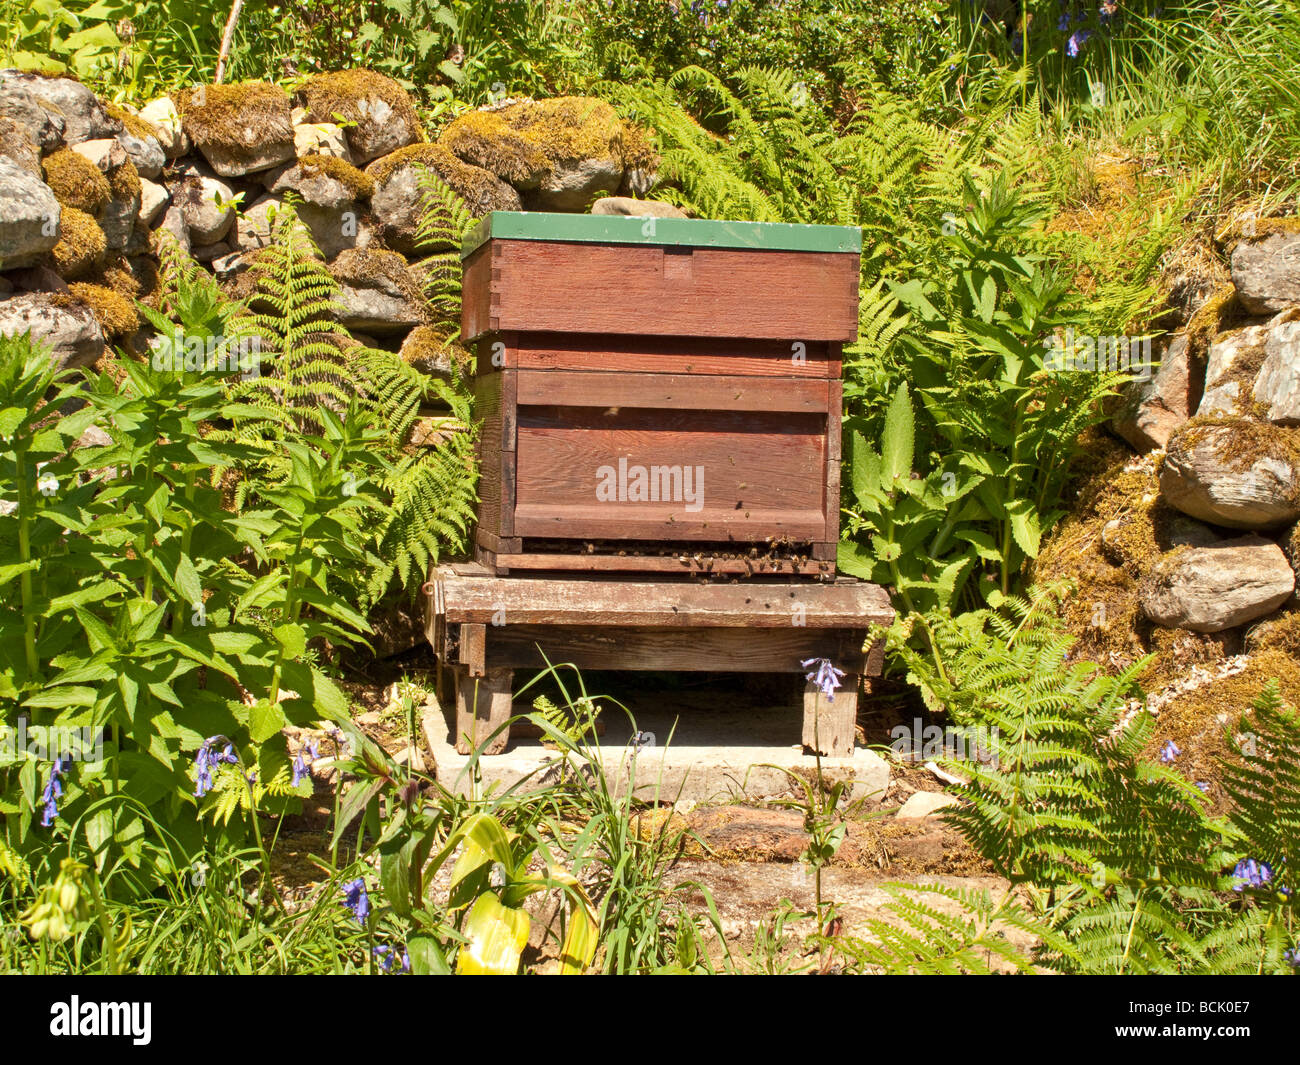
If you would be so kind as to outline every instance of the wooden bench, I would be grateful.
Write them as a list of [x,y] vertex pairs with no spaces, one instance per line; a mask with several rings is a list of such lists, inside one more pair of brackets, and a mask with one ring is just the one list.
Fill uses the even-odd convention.
[[[853,753],[858,693],[861,680],[879,674],[883,649],[879,642],[867,647],[868,628],[894,619],[887,593],[879,586],[843,577],[830,582],[765,578],[725,584],[578,575],[535,578],[496,575],[479,563],[436,567],[426,587],[426,634],[442,666],[451,669],[455,687],[457,750],[467,755],[510,719],[515,670],[543,670],[548,662],[598,670],[808,673],[805,660],[826,659],[845,673],[841,688],[830,699],[808,682],[803,701],[803,744],[826,756],[847,757]],[[501,753],[509,742],[508,728],[501,729],[484,753]]]

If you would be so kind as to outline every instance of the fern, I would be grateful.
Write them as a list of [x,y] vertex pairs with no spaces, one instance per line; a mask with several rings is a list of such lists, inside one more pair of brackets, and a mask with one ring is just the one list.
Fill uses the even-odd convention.
[[425,291],[436,326],[446,330],[458,328],[461,302],[461,266],[459,254],[463,242],[478,221],[466,202],[432,170],[421,166],[416,170],[421,199],[421,211],[416,233],[416,244],[419,251],[429,253],[417,265],[425,280]]

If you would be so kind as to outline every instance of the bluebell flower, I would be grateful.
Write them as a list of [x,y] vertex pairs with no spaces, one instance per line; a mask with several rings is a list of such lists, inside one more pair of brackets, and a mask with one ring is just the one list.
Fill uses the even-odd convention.
[[840,687],[844,673],[836,668],[827,658],[803,660],[801,664],[803,668],[815,667],[812,671],[806,674],[806,679],[814,683],[829,700],[833,701],[835,690]]
[[57,800],[63,796],[63,790],[60,779],[67,769],[67,759],[60,756],[54,760],[42,794],[42,800],[44,804],[41,823],[42,827],[50,827],[58,814]]
[[1167,764],[1171,763],[1177,759],[1182,753],[1180,749],[1172,740],[1167,740],[1163,746],[1160,753],[1160,760]]
[[1068,30],[1070,23],[1070,16],[1068,12],[1060,15],[1057,25],[1058,31],[1063,32]]
[[1195,786],[1204,794],[1208,794],[1211,786],[1207,781],[1196,781]]
[[1080,30],[1076,30],[1067,41],[1067,55],[1073,58],[1078,56],[1081,48],[1091,36],[1091,31],[1085,29]]
[[370,905],[368,895],[363,878],[358,878],[345,884],[341,887],[344,894],[344,905],[350,911],[361,926],[365,927],[370,911]]
[[393,948],[388,945],[378,945],[372,948],[372,953],[377,960],[379,968],[384,972],[387,973],[392,971],[394,964]]
[[1273,871],[1267,863],[1257,861],[1252,858],[1241,860],[1234,869],[1233,874],[1234,879],[1233,890],[1241,894],[1246,887],[1261,888],[1270,882],[1273,878]]
[[1300,947],[1293,947],[1283,952],[1283,959],[1294,968],[1300,968]]
[[308,774],[309,766],[319,758],[317,743],[312,740],[303,744],[293,762],[293,775],[291,783],[295,788]]
[[1013,33],[1011,40],[1011,49],[1014,55],[1020,55],[1023,50],[1023,34],[1018,30]]
[[[213,788],[212,770],[221,763],[237,764],[239,760],[233,750],[233,746],[224,736],[216,735],[206,739],[195,754],[196,777],[195,798],[202,798]],[[224,747],[220,754],[215,753],[215,746],[225,740]]]

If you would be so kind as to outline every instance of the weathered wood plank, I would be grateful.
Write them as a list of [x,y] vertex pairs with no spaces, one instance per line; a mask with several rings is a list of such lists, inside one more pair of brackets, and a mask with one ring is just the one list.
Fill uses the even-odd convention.
[[750,628],[702,628],[680,629],[644,627],[509,625],[488,629],[487,661],[490,668],[544,669],[547,662],[571,664],[583,670],[790,673],[805,672],[799,663],[809,658],[827,658],[846,671],[863,669],[866,664],[861,650],[864,630],[767,629],[758,637]]
[[833,563],[783,558],[772,559],[760,558],[755,559],[720,557],[703,554],[697,559],[694,554],[664,556],[637,554],[606,554],[575,551],[571,553],[549,552],[531,552],[526,549],[520,553],[496,555],[495,565],[515,570],[597,572],[631,572],[689,575],[742,575],[747,577],[770,575],[798,575],[830,578],[834,576],[835,568]]
[[[513,672],[509,669],[491,668],[481,677],[472,677],[464,666],[455,668],[456,706],[456,748],[459,754],[469,754],[480,746],[499,728],[507,723],[512,713],[512,690]],[[497,754],[504,751],[509,741],[509,726],[499,732],[484,749],[485,754]]]
[[534,333],[504,335],[506,368],[585,371],[642,372],[736,376],[765,376],[826,379],[839,376],[839,357],[830,353],[839,346],[820,342],[658,336],[594,335]]
[[828,408],[827,382],[795,378],[757,377],[617,371],[571,371],[519,370],[517,400],[520,405],[550,405],[613,408],[651,408],[681,410],[788,412],[826,415]]
[[448,622],[491,623],[496,612],[503,609],[505,625],[546,624],[643,626],[652,627],[788,627],[865,629],[872,624],[892,622],[893,614],[886,591],[877,585],[842,580],[832,583],[705,584],[591,579],[560,580],[518,577],[459,577],[443,569],[438,574]]
[[847,670],[842,687],[831,696],[824,695],[820,689],[810,681],[805,687],[802,741],[805,748],[829,757],[851,757],[854,751],[857,708],[857,689],[858,677]]

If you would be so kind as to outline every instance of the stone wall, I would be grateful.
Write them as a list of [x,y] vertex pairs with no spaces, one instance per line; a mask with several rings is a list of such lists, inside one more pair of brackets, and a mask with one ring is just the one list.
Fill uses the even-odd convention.
[[608,105],[596,99],[509,100],[453,120],[435,136],[423,126],[410,98],[395,81],[366,70],[314,75],[293,92],[265,83],[199,86],[151,101],[137,110],[112,106],[73,79],[0,70],[0,333],[33,332],[64,368],[89,366],[114,345],[143,350],[133,299],[147,299],[156,283],[160,242],[171,238],[238,296],[241,276],[270,238],[273,211],[289,192],[300,198],[298,212],[340,284],[340,322],[364,344],[401,350],[434,371],[439,363],[421,282],[418,239],[421,167],[435,172],[479,215],[495,209],[679,214],[674,207],[635,199],[654,186],[658,161],[645,131],[621,121]]

